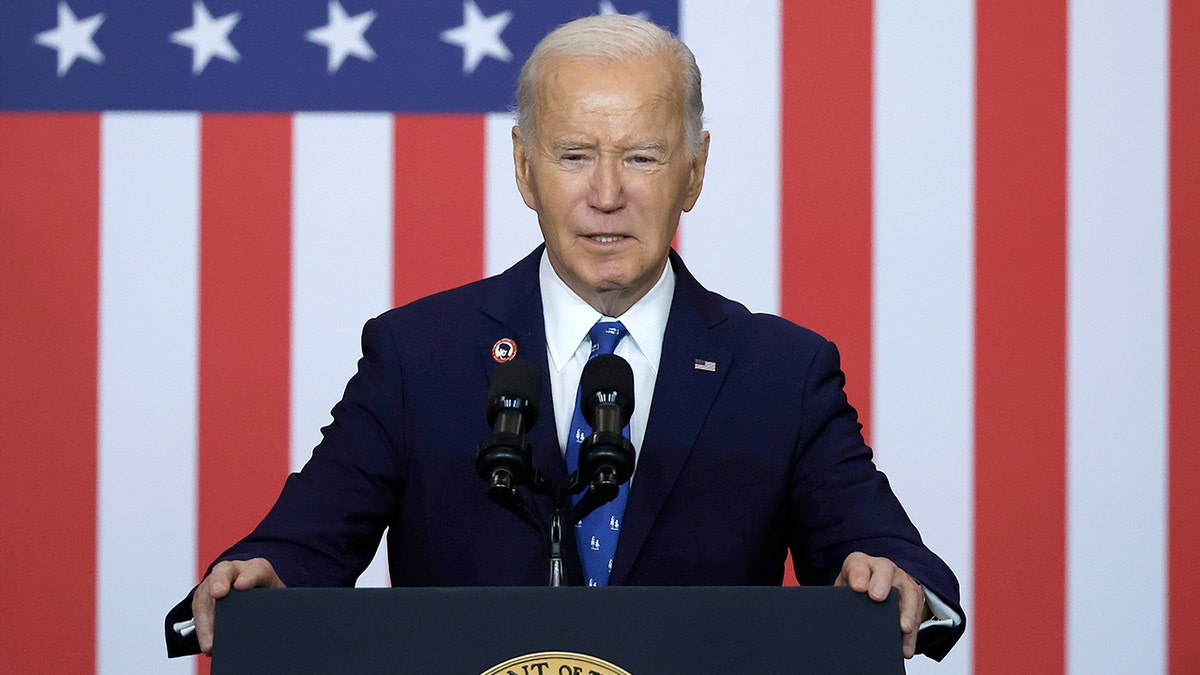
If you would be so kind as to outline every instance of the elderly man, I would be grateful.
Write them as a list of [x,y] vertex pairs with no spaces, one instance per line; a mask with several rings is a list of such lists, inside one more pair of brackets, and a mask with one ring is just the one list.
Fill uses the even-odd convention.
[[[167,620],[194,616],[199,650],[211,650],[214,603],[232,588],[351,585],[368,563],[386,527],[393,585],[539,585],[545,577],[541,536],[487,499],[474,467],[476,446],[489,430],[479,410],[496,364],[518,354],[536,364],[549,385],[542,410],[553,410],[528,432],[537,470],[560,482],[578,459],[571,447],[580,373],[594,350],[614,351],[633,365],[637,405],[628,429],[637,453],[636,473],[619,497],[576,529],[582,547],[566,541],[567,577],[576,583],[642,585],[778,585],[789,549],[801,583],[846,585],[879,601],[899,589],[904,656],[922,652],[940,660],[964,630],[956,579],[925,546],[873,462],[845,393],[836,350],[828,340],[777,317],[756,314],[701,287],[669,247],[682,214],[695,206],[703,184],[710,137],[703,129],[699,71],[689,48],[658,27],[630,17],[585,18],[560,27],[539,44],[521,72],[513,147],[517,185],[527,205],[537,213],[545,244],[501,275],[414,302],[366,323],[360,365],[309,463],[290,477],[276,505],[252,534],[225,553],[194,592]],[[603,546],[589,533],[599,519],[612,530]],[[546,499],[530,497],[544,514]],[[188,652],[181,640],[171,654]]]

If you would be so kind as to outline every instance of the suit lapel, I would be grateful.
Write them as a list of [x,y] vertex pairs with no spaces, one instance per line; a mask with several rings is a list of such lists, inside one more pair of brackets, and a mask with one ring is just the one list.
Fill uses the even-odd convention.
[[[535,251],[502,274],[485,300],[481,310],[488,319],[488,328],[482,331],[478,344],[481,361],[487,381],[491,381],[492,372],[498,364],[492,352],[498,342],[506,338],[516,344],[516,357],[530,361],[538,367],[543,382],[539,418],[526,436],[532,448],[534,466],[556,484],[563,482],[566,476],[566,466],[558,445],[549,375],[543,311],[538,278],[538,267],[543,247],[539,246]],[[551,514],[551,507],[549,498],[535,496],[531,501],[547,523]]]
[[[672,260],[677,276],[675,295],[669,315],[652,403],[651,412],[624,518],[610,580],[613,585],[622,584],[632,567],[664,503],[691,452],[700,429],[715,398],[733,358],[733,349],[712,330],[725,319],[713,296],[699,285],[673,253]],[[706,365],[697,361],[714,363],[714,371],[709,371]]]

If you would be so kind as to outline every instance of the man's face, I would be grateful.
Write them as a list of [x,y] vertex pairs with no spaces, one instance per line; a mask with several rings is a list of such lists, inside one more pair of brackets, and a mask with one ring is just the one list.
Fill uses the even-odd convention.
[[663,54],[619,64],[600,64],[563,60],[548,63],[538,90],[536,132],[527,152],[513,129],[514,153],[518,186],[526,204],[537,212],[551,265],[566,284],[592,306],[611,317],[622,313],[654,285],[662,271],[682,212],[692,209],[702,187],[708,140],[705,133],[702,151],[692,157],[686,142],[683,120],[683,95],[674,60]]

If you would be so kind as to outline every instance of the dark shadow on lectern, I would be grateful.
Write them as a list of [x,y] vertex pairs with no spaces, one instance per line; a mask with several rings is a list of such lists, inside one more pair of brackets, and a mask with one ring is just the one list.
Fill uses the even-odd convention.
[[212,673],[413,673],[477,675],[515,657],[536,652],[563,651],[595,656],[637,675],[737,673],[903,673],[896,594],[882,604],[844,588],[716,587],[650,587],[562,588],[523,588],[367,589],[262,589],[234,593],[217,604]]

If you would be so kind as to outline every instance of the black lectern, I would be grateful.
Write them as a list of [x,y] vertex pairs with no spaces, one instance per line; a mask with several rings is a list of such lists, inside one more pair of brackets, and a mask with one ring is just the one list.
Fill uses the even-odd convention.
[[845,588],[715,587],[526,588],[366,589],[260,589],[235,593],[217,603],[212,673],[397,673],[531,675],[729,673],[903,673],[896,595],[880,605]]

